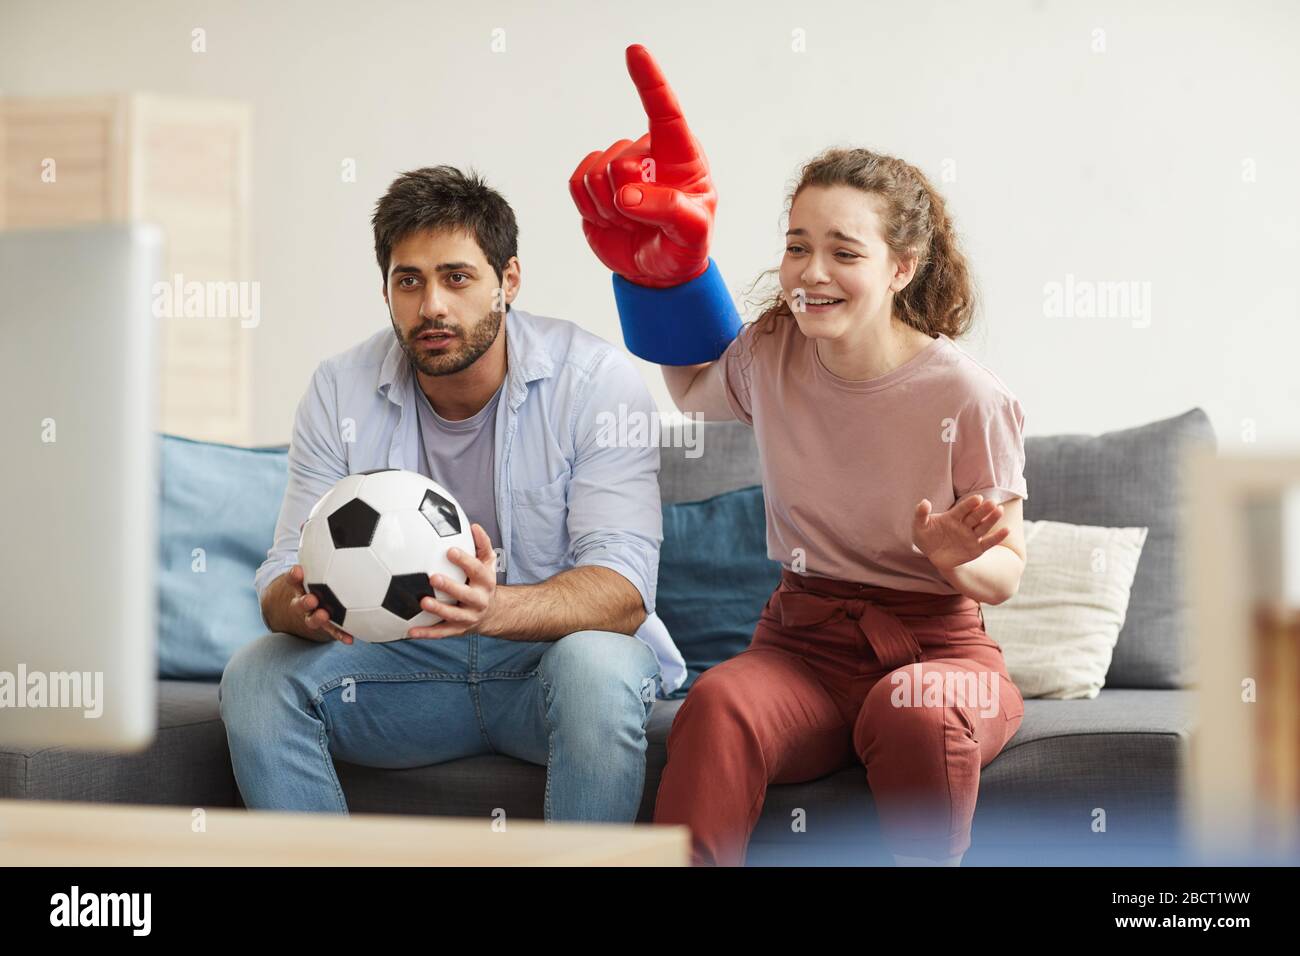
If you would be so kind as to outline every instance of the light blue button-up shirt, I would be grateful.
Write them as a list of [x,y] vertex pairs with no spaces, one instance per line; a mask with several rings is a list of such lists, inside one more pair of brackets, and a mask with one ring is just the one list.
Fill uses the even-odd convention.
[[[645,441],[636,447],[611,441],[607,416],[642,415],[649,421],[655,408],[641,376],[623,351],[572,323],[511,308],[506,314],[507,374],[495,425],[496,509],[505,584],[534,584],[577,566],[604,566],[623,574],[640,592],[648,617],[635,634],[655,651],[661,667],[661,696],[676,690],[686,678],[685,662],[654,610],[662,530],[658,446]],[[346,475],[379,468],[419,469],[420,440],[417,410],[411,405],[413,369],[390,326],[319,365],[297,409],[288,456],[288,482],[271,549],[254,577],[259,599],[272,581],[296,563],[300,529],[315,501]]]

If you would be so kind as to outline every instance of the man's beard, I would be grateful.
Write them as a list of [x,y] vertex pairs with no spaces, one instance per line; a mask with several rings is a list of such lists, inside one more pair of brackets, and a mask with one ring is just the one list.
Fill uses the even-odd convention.
[[[414,330],[409,339],[403,337],[394,320],[394,330],[407,357],[421,373],[431,376],[439,376],[453,374],[469,367],[488,350],[496,339],[504,314],[490,311],[473,329],[468,336],[462,335],[459,330],[443,325],[424,324]],[[461,345],[441,352],[424,350],[414,343],[419,334],[440,329],[451,329]]]

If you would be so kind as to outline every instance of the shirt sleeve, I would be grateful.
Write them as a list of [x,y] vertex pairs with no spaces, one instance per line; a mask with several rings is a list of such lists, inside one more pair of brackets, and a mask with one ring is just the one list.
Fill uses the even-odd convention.
[[[659,483],[660,453],[653,426],[658,413],[641,375],[626,355],[611,348],[597,362],[586,387],[586,394],[577,404],[574,431],[575,454],[568,494],[567,528],[570,540],[570,560],[574,566],[604,566],[624,575],[640,592],[647,615],[654,612],[662,531],[662,516]],[[644,440],[617,442],[619,433],[644,435]],[[619,429],[616,423],[619,416],[628,416],[629,428]],[[629,427],[637,416],[646,428]]]
[[720,376],[728,403],[737,419],[748,425],[753,426],[751,390],[754,356],[753,341],[754,327],[752,323],[743,327],[717,361],[714,373]]
[[952,460],[953,489],[957,501],[974,493],[1000,504],[1013,498],[1027,499],[1027,486],[1024,474],[1025,454],[1023,433],[1024,415],[1021,403],[1009,393],[998,391],[973,403],[960,414]]
[[260,602],[267,587],[297,561],[301,528],[314,504],[336,483],[349,473],[338,429],[336,390],[327,366],[322,364],[317,369],[297,408],[293,432],[288,452],[288,480],[274,535],[273,544],[255,575],[254,584]]

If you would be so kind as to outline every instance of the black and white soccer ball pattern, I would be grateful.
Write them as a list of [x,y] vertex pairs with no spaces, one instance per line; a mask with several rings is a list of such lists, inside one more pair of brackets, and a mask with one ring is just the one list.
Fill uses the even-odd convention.
[[307,590],[316,595],[333,623],[358,639],[378,643],[404,639],[410,628],[432,626],[442,618],[419,607],[424,596],[435,596],[440,602],[455,603],[451,596],[430,586],[429,575],[440,574],[453,581],[466,582],[465,572],[449,560],[446,552],[454,546],[472,555],[476,552],[469,521],[457,501],[445,488],[417,473],[400,469],[382,469],[346,476],[323,496],[312,509],[302,529],[299,552]]

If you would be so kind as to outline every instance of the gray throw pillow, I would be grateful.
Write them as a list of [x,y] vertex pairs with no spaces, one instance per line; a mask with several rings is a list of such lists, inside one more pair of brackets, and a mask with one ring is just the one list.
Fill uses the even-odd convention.
[[1132,428],[1095,435],[1026,436],[1026,475],[1029,495],[1025,503],[1024,518],[1108,527],[1145,527],[1149,529],[1133,583],[1124,626],[1120,632],[1106,680],[1107,687],[1169,689],[1187,687],[1192,679],[1191,641],[1187,626],[1178,512],[1183,499],[1179,473],[1182,451],[1187,443],[1198,442],[1217,450],[1216,438],[1207,414],[1199,407],[1177,416]]

